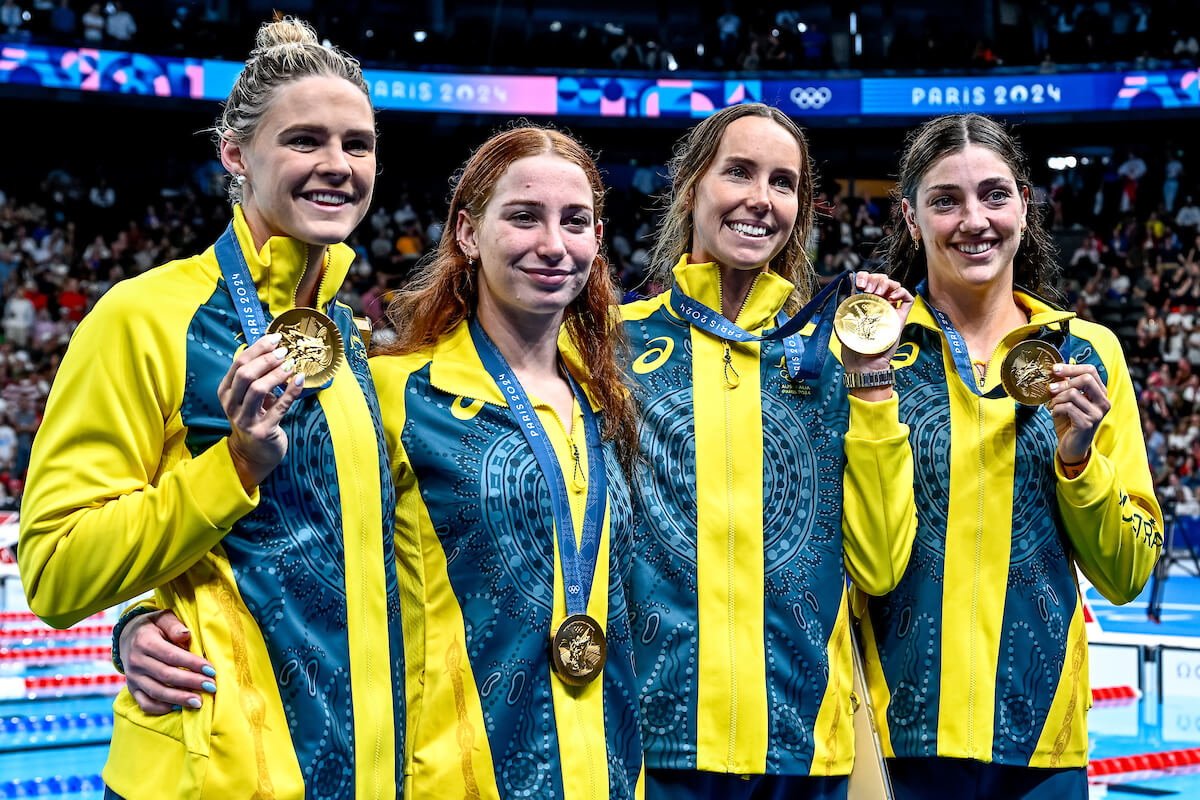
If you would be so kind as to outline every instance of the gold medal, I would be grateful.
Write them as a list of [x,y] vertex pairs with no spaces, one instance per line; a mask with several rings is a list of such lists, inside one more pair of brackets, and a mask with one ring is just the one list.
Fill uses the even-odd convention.
[[1044,404],[1050,399],[1049,384],[1053,379],[1052,369],[1055,364],[1062,363],[1062,356],[1054,346],[1039,340],[1027,340],[1019,343],[1011,349],[1003,362],[1001,370],[1001,381],[1007,394],[1018,403],[1033,406]]
[[296,371],[304,374],[304,388],[308,389],[323,386],[331,379],[344,360],[343,341],[339,330],[330,318],[313,308],[297,307],[284,312],[274,319],[268,328],[268,333],[281,333],[280,346],[286,348]]
[[840,303],[835,312],[833,326],[839,340],[848,349],[860,355],[868,356],[882,354],[894,345],[901,332],[900,319],[895,309],[888,301],[876,294],[863,292],[854,294]]
[[565,684],[581,686],[591,682],[602,672],[606,659],[607,647],[603,630],[598,622],[585,614],[575,614],[567,617],[551,637],[551,660],[555,671]]

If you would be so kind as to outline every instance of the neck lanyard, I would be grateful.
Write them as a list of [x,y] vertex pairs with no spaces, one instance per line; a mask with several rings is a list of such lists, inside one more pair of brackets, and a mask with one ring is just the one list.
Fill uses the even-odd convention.
[[[923,279],[916,287],[917,294],[921,296],[948,342],[956,369],[961,380],[976,395],[989,399],[995,399],[1007,396],[1002,385],[998,385],[989,392],[985,393],[980,389],[965,341],[946,314],[931,303],[928,296],[927,279]],[[1062,355],[1064,363],[1070,361],[1070,341],[1068,324],[1065,320],[1058,331],[1042,326],[1037,335],[1029,338],[1043,340],[1055,345]],[[1040,301],[1053,308],[1050,303],[1039,297]],[[1033,293],[1022,291],[1036,297]]]
[[[268,332],[268,326],[253,279],[231,222],[215,243],[214,250],[227,289],[232,299],[248,347]],[[329,387],[333,379],[331,374],[329,380],[320,386],[306,388],[302,394],[306,394]],[[273,391],[276,396],[282,395],[284,388],[278,385]],[[341,339],[339,335],[335,341],[341,350]],[[330,328],[336,332],[336,327],[329,321]]]
[[535,410],[519,380],[475,316],[469,321],[469,330],[483,366],[495,381],[508,405],[509,413],[529,445],[549,486],[563,577],[566,607],[569,615],[585,614],[594,576],[602,522],[608,495],[606,474],[598,424],[586,395],[568,371],[564,370],[574,396],[582,411],[588,459],[588,487],[580,545],[576,544],[569,500],[562,471]]
[[[764,336],[753,335],[697,300],[688,296],[676,285],[671,289],[671,306],[680,316],[693,325],[724,340],[750,343],[768,341],[783,340],[787,368],[793,380],[801,378],[812,379],[820,375],[827,352],[833,321],[833,312],[837,304],[828,302],[839,297],[844,286],[854,293],[853,272],[847,271],[838,275],[790,320],[781,311],[777,318],[778,327],[771,333]],[[798,332],[816,315],[815,331],[807,345]]]

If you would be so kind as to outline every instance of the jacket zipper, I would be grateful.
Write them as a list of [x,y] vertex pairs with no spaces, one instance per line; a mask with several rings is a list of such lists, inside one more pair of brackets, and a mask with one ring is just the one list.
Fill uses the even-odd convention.
[[[733,433],[730,392],[740,384],[740,377],[733,365],[731,345],[725,339],[723,351],[725,439],[727,514],[727,593],[729,603],[727,628],[730,654],[730,726],[727,756],[727,764],[732,769],[735,761],[738,723],[738,712],[736,630],[735,577],[736,560],[735,541],[734,492],[733,488],[734,468],[732,456],[733,448]],[[758,279],[756,275],[742,304],[731,321],[735,322],[751,296]],[[719,300],[723,306],[723,287],[719,269],[717,279]]]
[[[329,273],[328,267],[330,260],[328,245],[325,250],[325,256],[323,260],[323,270],[317,286],[314,302],[312,307],[319,309],[319,304],[323,289]],[[305,246],[305,263],[301,273],[300,279],[296,286],[293,296],[293,307],[300,307],[299,295],[300,287],[308,270],[310,257],[309,252],[309,248]]]
[[[581,704],[573,701],[576,722],[582,735],[585,749],[585,760],[588,766],[588,779],[587,783],[590,788],[590,797],[596,798],[597,781],[595,773],[591,742],[592,738],[588,735],[588,731],[584,723]],[[572,480],[578,490],[586,489],[586,475],[583,482],[579,481],[578,477],[581,472],[579,450],[574,437],[563,423],[557,412],[551,406],[550,411],[560,427],[571,447],[571,453],[574,465]],[[590,597],[584,598],[585,608],[590,602]],[[574,531],[571,531],[572,540],[574,540]]]

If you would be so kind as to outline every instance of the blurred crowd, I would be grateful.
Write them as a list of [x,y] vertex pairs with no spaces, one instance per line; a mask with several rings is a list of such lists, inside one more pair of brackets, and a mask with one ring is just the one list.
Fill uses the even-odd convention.
[[[434,12],[441,4],[409,8],[365,0],[310,8],[306,13],[330,38],[367,62],[409,68],[486,67],[662,71],[685,70],[743,71],[876,69],[980,71],[1008,65],[1054,71],[1061,64],[1122,63],[1138,69],[1195,64],[1200,53],[1200,30],[1191,6],[1177,0],[1094,0],[1088,3],[1027,0],[976,4],[966,13],[947,15],[940,4],[851,4],[846,7],[766,3],[752,5],[662,3],[634,11],[618,4],[601,15],[566,5],[541,4],[503,9],[465,4],[452,14]],[[261,5],[242,6],[208,0],[131,0],[96,3],[89,0],[0,0],[0,38],[209,57],[235,57],[261,20]]]
[[[1082,316],[1106,324],[1121,337],[1141,407],[1149,461],[1169,512],[1200,515],[1200,184],[1200,165],[1193,165],[1185,150],[1174,150],[1116,153],[1036,176],[1037,198],[1056,235],[1065,272],[1062,301]],[[172,259],[194,253],[216,238],[227,222],[229,210],[219,163],[198,165],[185,180],[152,196],[124,196],[99,173],[78,176],[55,167],[36,185],[0,186],[0,509],[18,505],[31,443],[60,359],[76,325],[111,285]],[[393,195],[377,198],[374,209],[348,242],[358,255],[340,298],[375,325],[376,344],[391,335],[385,312],[392,295],[443,234],[444,199],[437,186],[396,186]],[[611,185],[605,229],[607,258],[628,299],[657,293],[662,288],[648,281],[657,196],[665,184],[661,164],[606,166]],[[873,246],[887,232],[890,198],[870,195],[857,186],[824,181],[816,200],[820,211],[810,252],[820,278],[870,266]]]

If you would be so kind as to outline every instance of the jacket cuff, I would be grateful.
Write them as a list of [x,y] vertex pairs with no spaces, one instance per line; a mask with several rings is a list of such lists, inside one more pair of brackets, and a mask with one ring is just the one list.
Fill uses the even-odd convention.
[[1115,476],[1111,461],[1093,446],[1088,461],[1083,470],[1074,478],[1068,478],[1064,472],[1058,458],[1054,457],[1054,468],[1058,483],[1057,488],[1061,499],[1072,507],[1083,508],[1098,505],[1109,495],[1115,482]]
[[899,422],[898,396],[894,390],[889,398],[879,401],[869,401],[858,398],[853,395],[848,395],[850,411],[847,438],[868,441],[881,441],[908,437],[909,428]]
[[124,674],[125,670],[120,655],[120,637],[127,625],[134,619],[145,614],[151,613],[161,610],[150,601],[143,601],[125,609],[112,629],[111,656],[112,663],[118,673]]
[[228,448],[228,438],[223,438],[186,465],[187,480],[181,482],[188,494],[193,507],[201,514],[212,527],[223,530],[231,527],[237,521],[257,507],[260,495],[257,486],[248,494],[242,485]]

